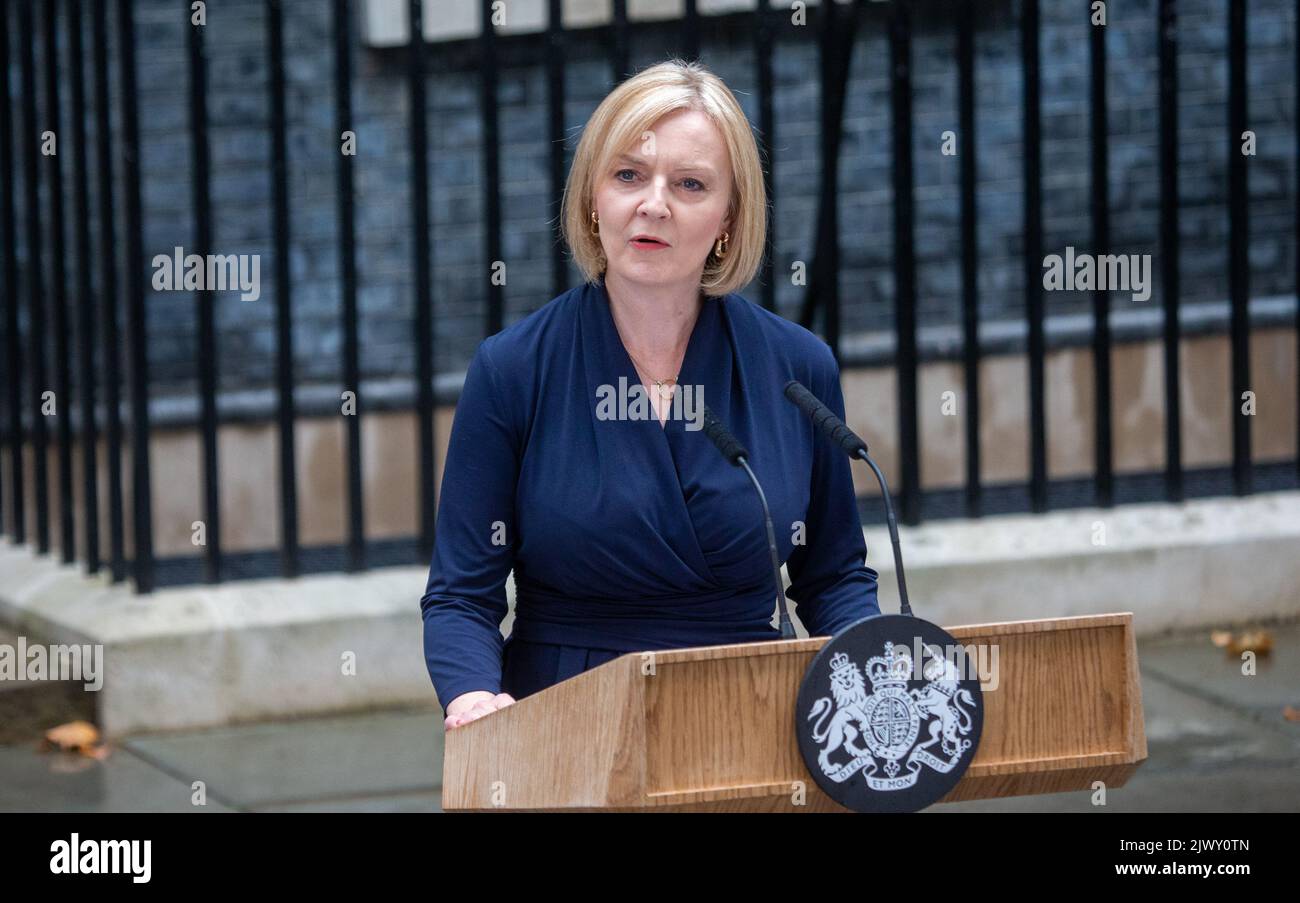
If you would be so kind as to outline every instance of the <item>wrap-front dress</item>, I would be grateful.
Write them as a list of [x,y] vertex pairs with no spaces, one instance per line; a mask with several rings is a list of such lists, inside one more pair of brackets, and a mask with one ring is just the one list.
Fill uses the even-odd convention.
[[[635,420],[636,407],[610,406],[619,389],[641,384],[614,323],[603,281],[578,285],[480,344],[469,365],[449,439],[435,525],[435,545],[422,608],[426,665],[442,707],[467,691],[506,692],[519,699],[627,652],[777,639],[776,597],[761,505],[745,471],[727,461],[699,427],[703,401],[745,446],[772,513],[780,559],[788,570],[791,611],[811,636],[828,635],[878,612],[876,571],[868,566],[848,457],[815,430],[811,420],[782,395],[786,381],[797,378],[842,419],[844,404],[835,357],[818,336],[734,293],[704,300],[685,352],[675,393],[693,392],[695,408],[682,403],[663,425],[653,411]],[[516,600],[512,633],[503,642],[501,625],[508,612],[506,581],[513,568]]]

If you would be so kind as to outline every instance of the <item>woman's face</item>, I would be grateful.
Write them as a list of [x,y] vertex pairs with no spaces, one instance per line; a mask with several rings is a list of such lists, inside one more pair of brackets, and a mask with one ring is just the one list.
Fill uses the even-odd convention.
[[[612,159],[607,170],[596,177],[595,200],[601,242],[610,272],[626,282],[652,285],[680,283],[688,290],[698,285],[707,257],[721,234],[732,227],[727,212],[732,190],[729,156],[721,132],[707,115],[697,110],[679,110],[663,117],[642,135],[639,143]],[[641,234],[661,240],[659,244],[634,241]]]

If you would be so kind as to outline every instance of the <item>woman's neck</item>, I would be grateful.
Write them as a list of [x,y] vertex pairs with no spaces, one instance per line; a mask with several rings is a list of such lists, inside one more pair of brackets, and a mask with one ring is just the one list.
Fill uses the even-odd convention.
[[612,285],[607,278],[605,285],[614,321],[625,346],[634,354],[644,358],[673,358],[682,356],[692,333],[703,302],[702,293],[696,288],[693,293],[683,294],[680,288],[673,286],[648,289],[639,286],[634,289],[615,280]]

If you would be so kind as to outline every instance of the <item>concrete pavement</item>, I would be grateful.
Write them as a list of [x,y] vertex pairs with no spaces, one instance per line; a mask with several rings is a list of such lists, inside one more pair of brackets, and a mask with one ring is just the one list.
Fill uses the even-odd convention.
[[[121,740],[103,762],[65,753],[37,753],[34,740],[60,716],[57,700],[39,715],[47,721],[21,726],[11,721],[0,741],[0,811],[184,811],[205,812],[250,811],[440,811],[443,738],[441,711],[436,705],[320,718],[281,720],[201,730],[129,736]],[[935,806],[937,812],[1022,811],[1030,812],[1161,811],[1300,811],[1300,723],[1286,722],[1281,711],[1286,704],[1300,706],[1300,621],[1272,627],[1274,647],[1253,676],[1242,676],[1239,662],[1212,645],[1205,630],[1138,642],[1149,758],[1126,787],[1110,789],[1105,807],[1094,806],[1089,791]],[[194,805],[195,782],[201,782],[207,805]],[[0,692],[0,715],[4,715],[5,697],[12,689]]]

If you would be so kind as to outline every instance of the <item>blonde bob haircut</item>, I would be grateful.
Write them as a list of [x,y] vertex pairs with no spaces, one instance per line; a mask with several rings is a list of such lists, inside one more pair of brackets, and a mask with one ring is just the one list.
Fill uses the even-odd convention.
[[732,169],[732,192],[728,209],[732,223],[722,260],[710,249],[699,284],[705,296],[720,297],[748,285],[762,261],[766,241],[767,201],[760,155],[749,122],[731,91],[719,77],[697,62],[675,58],[646,68],[623,82],[604,98],[585,125],[570,169],[563,196],[561,214],[563,235],[586,282],[593,283],[603,276],[607,263],[599,237],[590,233],[596,179],[607,171],[615,155],[639,143],[654,123],[667,114],[682,109],[698,110],[709,116],[724,137]]

